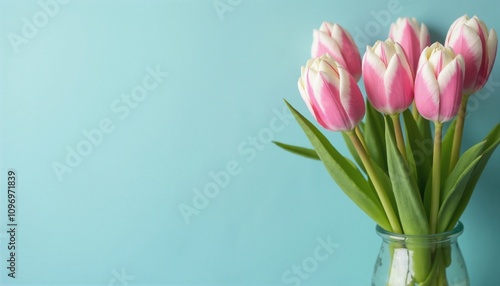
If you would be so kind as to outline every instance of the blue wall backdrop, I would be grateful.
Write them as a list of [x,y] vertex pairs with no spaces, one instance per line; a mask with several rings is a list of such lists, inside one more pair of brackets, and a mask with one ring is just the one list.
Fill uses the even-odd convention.
[[[14,1],[0,0],[0,285],[336,285],[349,286],[368,285],[381,239],[375,234],[375,224],[340,191],[320,163],[297,157],[278,149],[269,141],[276,140],[309,146],[306,138],[283,104],[284,97],[311,119],[296,87],[301,67],[309,59],[312,31],[324,21],[338,22],[352,33],[363,54],[366,45],[387,37],[390,23],[401,17],[415,17],[429,26],[433,41],[443,41],[450,24],[462,14],[477,15],[490,27],[500,31],[500,1],[423,1],[401,0],[351,1],[275,1],[253,0],[177,1],[140,1],[52,0]],[[460,243],[469,268],[472,285],[497,286],[500,226],[500,151],[493,156],[462,219],[466,227]],[[500,119],[500,64],[496,64],[487,87],[471,100],[466,126],[464,148],[480,140]],[[8,247],[7,171],[14,170],[17,174],[15,279],[8,277]],[[290,274],[294,265],[307,264],[309,272],[301,277]],[[340,134],[328,133],[328,137],[345,153]],[[324,261],[310,260],[319,247],[327,257]]]

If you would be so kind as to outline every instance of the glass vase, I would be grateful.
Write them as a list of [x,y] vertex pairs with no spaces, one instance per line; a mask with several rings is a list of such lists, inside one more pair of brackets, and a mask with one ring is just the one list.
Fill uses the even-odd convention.
[[463,225],[460,221],[454,229],[448,232],[430,235],[411,235],[397,234],[386,231],[379,226],[376,229],[377,233],[382,239],[382,244],[376,261],[372,278],[372,286],[469,286],[470,284],[465,262],[458,244],[457,240],[463,231]]

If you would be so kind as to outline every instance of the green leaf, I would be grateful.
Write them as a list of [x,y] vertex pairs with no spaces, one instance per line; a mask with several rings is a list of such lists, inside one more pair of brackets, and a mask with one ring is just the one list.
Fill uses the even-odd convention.
[[360,171],[356,168],[334,148],[324,135],[309,121],[295,109],[285,100],[285,102],[315,149],[320,159],[324,164],[330,175],[338,185],[351,200],[382,227],[386,229],[391,229],[388,219],[376,194]]
[[456,121],[456,117],[448,127],[446,131],[442,141],[441,168],[441,178],[446,178],[450,172],[449,171],[449,165],[451,156],[451,152],[453,144],[455,129]]
[[357,165],[350,159],[346,157],[344,157],[346,160],[351,166],[359,171],[359,169]]
[[465,152],[460,158],[452,172],[447,176],[441,178],[447,178],[441,188],[440,200],[444,203],[446,197],[449,196],[450,192],[456,191],[453,189],[458,183],[458,182],[463,175],[471,166],[477,159],[481,155],[485,142],[485,140],[473,146]]
[[363,171],[366,175],[366,171],[361,159],[357,151],[349,137],[345,132],[342,132],[342,136],[347,147],[353,158],[357,164]]
[[405,234],[428,234],[429,230],[428,221],[417,184],[413,176],[408,173],[409,168],[406,162],[400,153],[397,147],[392,126],[390,126],[390,122],[386,119],[385,135],[386,141],[389,173],[395,198],[397,203],[400,220]]
[[403,118],[405,123],[406,138],[410,138],[406,143],[411,147],[407,148],[409,154],[407,157],[412,158],[415,165],[414,169],[416,172],[416,181],[422,198],[423,198],[427,182],[431,172],[432,161],[433,143],[432,138],[423,138],[421,133],[410,111],[406,110],[403,114]]
[[493,154],[496,148],[500,143],[500,124],[497,124],[489,134],[485,138],[486,142],[484,146],[484,151],[482,152],[482,156],[480,160],[477,164],[469,178],[461,199],[457,207],[456,208],[448,226],[447,230],[453,229],[458,221],[465,210],[468,204],[473,193],[475,187],[492,154]]
[[424,209],[425,207],[427,217],[430,217],[431,209],[431,204],[432,186],[432,171],[430,175],[429,174],[428,180],[425,187],[423,202],[424,202]]
[[[405,147],[406,154],[408,167],[409,167],[409,174],[414,174],[413,176],[415,177],[417,184],[421,197],[423,197],[423,193],[422,189],[419,185],[419,183],[417,171],[417,165],[415,161],[414,156],[413,150],[409,144],[407,143]],[[406,137],[409,138],[411,137]]]
[[[392,186],[391,181],[388,174],[377,164],[372,161],[373,171],[375,172],[375,176],[380,179],[380,183],[382,184],[385,191],[388,196],[389,199],[392,206],[395,211],[397,210],[397,206]],[[372,185],[373,189],[374,187],[370,180],[370,184]]]
[[282,148],[292,153],[312,159],[319,160],[319,157],[314,149],[291,145],[283,143],[277,141],[273,141],[273,143]]
[[358,125],[362,132],[364,132],[365,128],[365,124],[362,120],[359,124],[360,125]]
[[[430,139],[432,143],[433,141],[431,129],[431,125],[430,121],[424,118],[419,114],[417,119],[415,120],[417,125],[420,132],[421,138],[424,140],[428,140]],[[428,156],[432,157],[432,151],[431,154]],[[429,160],[432,161],[432,158]]]
[[477,144],[462,155],[454,169],[446,181],[442,192],[445,196],[438,213],[438,219],[437,232],[442,232],[446,231],[452,217],[461,199],[466,186],[474,168],[481,158],[481,154],[477,157],[484,145],[484,142]]
[[366,108],[365,123],[363,131],[365,135],[365,138],[369,138],[369,141],[367,143],[367,150],[370,156],[376,164],[377,163],[383,170],[387,170],[387,163],[386,146],[384,134],[384,118],[382,114],[375,110],[369,101],[367,99],[366,104]]

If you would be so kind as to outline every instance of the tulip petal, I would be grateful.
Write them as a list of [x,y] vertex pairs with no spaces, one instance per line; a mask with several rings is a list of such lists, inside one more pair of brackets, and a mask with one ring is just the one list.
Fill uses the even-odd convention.
[[473,18],[469,20],[466,24],[468,26],[472,28],[473,28],[476,33],[484,38],[484,40],[486,39],[488,32],[487,28],[484,22],[476,16],[473,16]]
[[[325,72],[320,72],[320,78],[322,79],[323,85],[321,91],[318,95],[318,105],[323,115],[322,119],[326,125],[328,129],[335,131],[345,130],[348,129],[352,129],[350,120],[346,112],[343,107],[340,97],[340,91],[338,87],[332,84],[328,81],[328,76]],[[340,88],[342,88],[342,78],[340,81]]]
[[418,71],[425,62],[427,62],[429,57],[431,56],[432,52],[432,48],[434,45],[434,44],[429,47],[424,48],[424,49],[421,53],[420,57],[419,58],[417,70]]
[[436,77],[440,74],[443,68],[453,60],[456,56],[452,51],[451,49],[445,49],[434,53],[431,56],[428,60],[431,65],[434,69],[434,73]]
[[411,72],[409,76],[408,71],[404,67],[400,57],[396,55],[391,58],[391,59],[384,75],[384,85],[386,100],[383,113],[388,114],[392,114],[399,113],[407,109],[413,101],[413,88]]
[[487,40],[488,60],[488,72],[489,70],[488,77],[491,70],[492,69],[496,56],[497,52],[498,40],[497,35],[495,30],[491,29],[489,33],[488,42]]
[[456,54],[461,54],[464,58],[466,69],[465,67],[464,90],[469,91],[474,87],[481,64],[483,51],[480,38],[476,32],[471,28],[465,25],[456,27],[460,30],[452,34],[448,45],[452,47]]
[[[299,92],[306,105],[311,113],[316,117],[314,113],[314,111],[311,104],[310,96],[309,96],[305,86],[304,87],[303,77],[301,76],[298,81],[298,86]],[[301,74],[304,75],[304,73]]]
[[350,122],[350,129],[352,129],[361,121],[364,116],[365,112],[365,108],[364,101],[362,94],[353,76],[349,74],[349,72],[343,68],[339,67],[340,86],[341,88],[340,95],[340,99],[344,110],[345,110]]
[[313,43],[311,47],[311,56],[314,58],[318,58],[325,54],[329,55],[336,61],[346,68],[356,80],[359,80],[361,76],[361,60],[358,49],[353,39],[347,30],[344,30],[340,25],[327,22],[323,22],[319,30],[313,30]]
[[386,105],[386,98],[384,89],[382,88],[384,80],[383,77],[386,72],[386,68],[384,64],[371,50],[368,47],[363,59],[363,77],[365,88],[368,98],[375,109],[379,110]]
[[418,62],[418,58],[420,54],[421,50],[420,49],[419,40],[415,31],[413,27],[409,23],[402,28],[402,32],[405,36],[401,38],[398,42],[404,50],[407,57],[408,61],[412,68],[412,70],[417,68]]
[[331,26],[332,28],[333,24],[325,21],[323,23],[322,21],[321,27],[320,25],[319,31],[326,32],[328,34],[330,34]]
[[392,24],[390,29],[389,38],[401,45],[405,53],[412,71],[414,75],[418,67],[419,58],[422,50],[430,44],[430,39],[427,27],[423,24],[419,25],[415,18],[399,18],[396,22]]
[[492,29],[489,34],[487,40],[484,45],[485,49],[483,56],[483,60],[481,68],[479,72],[475,86],[474,91],[480,90],[486,83],[490,75],[494,61],[496,56],[497,48],[498,41],[496,32]]
[[[399,43],[395,43],[395,51],[407,75],[411,77],[412,83],[414,79],[414,75],[417,71],[412,69],[414,68],[412,67],[408,57],[407,57],[405,52]],[[420,51],[418,53],[420,56]],[[418,62],[418,58],[417,56],[417,60]]]
[[311,82],[311,78],[314,79],[318,77],[310,74],[315,72],[311,69],[307,69],[306,73],[306,77],[307,81],[305,84],[307,88],[307,92],[308,98],[306,101],[306,104],[309,100],[311,106],[310,110],[314,117],[315,117],[319,124],[326,128],[328,128],[323,119],[323,114],[321,110],[319,109],[318,104],[319,106],[316,96],[313,86]]
[[418,110],[421,115],[428,120],[437,121],[438,117],[439,109],[439,86],[434,74],[434,72],[432,68],[428,62],[425,62],[421,67],[417,73],[415,81],[415,103]]
[[[338,46],[336,42],[326,33],[322,31],[314,30],[313,31],[313,42],[311,50],[311,55],[313,58],[317,58],[327,53],[331,50],[334,49],[338,49]],[[333,45],[333,48],[329,46]]]
[[361,120],[364,115],[365,110],[363,97],[356,82],[349,72],[345,69],[337,62],[332,59],[327,54],[321,57],[308,60],[306,67],[301,67],[301,75],[297,83],[299,91],[308,108],[320,125],[329,130],[336,131],[343,131],[352,130]]
[[461,102],[462,96],[463,78],[463,74],[462,67],[456,57],[452,62],[451,62],[443,68],[438,77],[438,82],[441,93],[439,105],[439,115],[438,122],[446,122],[450,120],[457,115]]
[[476,17],[475,15],[468,26],[472,26],[481,40],[482,54],[481,64],[476,79],[473,89],[473,93],[474,92],[480,89],[485,83],[489,74],[488,67],[489,62],[488,57],[487,43],[488,32],[485,25],[483,21]]
[[337,29],[340,31],[338,32],[335,30],[333,31],[340,34],[339,40],[341,38],[340,51],[342,55],[342,59],[344,59],[346,63],[344,67],[349,71],[356,81],[360,80],[362,67],[360,66],[362,65],[361,58],[357,47],[354,41],[348,32],[343,30]]
[[346,60],[343,56],[341,52],[341,48],[334,38],[330,37],[330,35],[320,31],[315,31],[313,35],[314,41],[313,40],[312,55],[314,57],[320,57],[325,54],[327,54],[336,61],[340,63],[342,66],[346,66]]
[[446,37],[445,44],[447,47],[448,45],[449,47],[452,34],[456,33],[455,31],[457,28],[458,27],[467,22],[467,21],[469,18],[468,17],[466,13],[465,15],[460,17],[454,21],[450,27]]

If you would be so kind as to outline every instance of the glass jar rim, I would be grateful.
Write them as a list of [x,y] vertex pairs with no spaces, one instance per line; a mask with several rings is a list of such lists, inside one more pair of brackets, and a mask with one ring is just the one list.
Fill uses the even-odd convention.
[[458,221],[456,225],[452,230],[440,233],[432,234],[414,235],[400,234],[391,232],[384,229],[377,224],[376,229],[377,234],[385,240],[392,241],[398,241],[403,242],[408,240],[425,242],[440,241],[440,242],[455,239],[463,233],[464,227],[461,221]]

